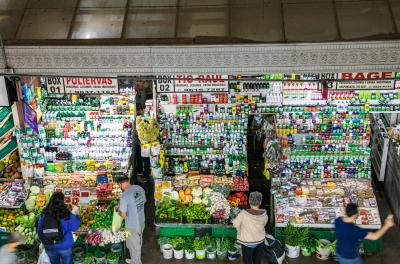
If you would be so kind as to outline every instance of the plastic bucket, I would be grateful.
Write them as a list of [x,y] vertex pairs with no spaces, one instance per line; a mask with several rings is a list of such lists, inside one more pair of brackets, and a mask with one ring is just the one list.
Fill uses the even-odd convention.
[[[331,253],[331,249],[329,248],[323,248],[317,247],[316,256],[318,259],[323,260],[328,260]],[[330,241],[325,239],[321,239],[320,241],[325,245],[330,245],[331,243]]]
[[300,254],[300,246],[291,246],[286,244],[286,248],[287,256],[290,258],[298,258]]
[[216,250],[209,248],[207,248],[206,252],[207,256],[208,257],[206,258],[211,260],[216,258]]
[[205,249],[203,250],[196,250],[196,258],[199,259],[204,259],[206,256],[206,251]]
[[237,251],[233,252],[232,251],[228,251],[228,254],[227,255],[229,260],[233,261],[237,259],[238,258],[238,254]]
[[195,258],[195,253],[194,251],[188,252],[190,251],[185,250],[185,258],[189,260],[191,260]]
[[163,258],[166,259],[171,259],[173,256],[173,248],[171,244],[164,244],[162,247]]
[[173,253],[175,259],[182,259],[184,255],[184,251],[183,249],[181,250],[175,250],[174,248]]
[[223,251],[225,252],[217,251],[217,258],[220,260],[224,260],[226,258],[227,254],[227,252]]

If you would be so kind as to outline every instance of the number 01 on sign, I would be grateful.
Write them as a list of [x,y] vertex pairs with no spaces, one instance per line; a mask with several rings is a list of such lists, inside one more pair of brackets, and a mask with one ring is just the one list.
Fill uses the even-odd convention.
[[46,89],[49,94],[63,94],[65,93],[64,78],[60,77],[47,77],[45,78],[46,82]]

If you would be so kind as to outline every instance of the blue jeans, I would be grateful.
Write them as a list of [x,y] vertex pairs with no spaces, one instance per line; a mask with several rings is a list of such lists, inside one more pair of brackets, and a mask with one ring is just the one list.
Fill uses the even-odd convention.
[[49,257],[51,264],[72,264],[72,248],[66,249],[57,249],[45,248],[46,252]]
[[344,258],[337,254],[336,254],[339,259],[339,264],[362,264],[362,262],[361,257],[359,257],[351,259]]

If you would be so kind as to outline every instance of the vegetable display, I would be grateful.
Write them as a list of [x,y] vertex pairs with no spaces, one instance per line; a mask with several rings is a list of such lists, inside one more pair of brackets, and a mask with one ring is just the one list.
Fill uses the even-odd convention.
[[24,244],[27,245],[31,245],[35,244],[38,239],[38,237],[35,225],[36,224],[37,216],[36,214],[32,212],[28,215],[20,216],[15,220],[18,225],[15,229],[15,231],[20,233],[25,237],[25,241]]

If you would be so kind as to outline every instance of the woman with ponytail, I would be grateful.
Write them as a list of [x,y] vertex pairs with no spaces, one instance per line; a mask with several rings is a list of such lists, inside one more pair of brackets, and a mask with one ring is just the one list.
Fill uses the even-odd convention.
[[72,232],[74,232],[80,227],[79,210],[76,206],[71,213],[64,202],[64,194],[60,192],[55,192],[51,197],[48,204],[43,211],[38,221],[38,234],[40,241],[44,244],[46,253],[49,257],[51,264],[72,264],[72,250],[74,242]]

